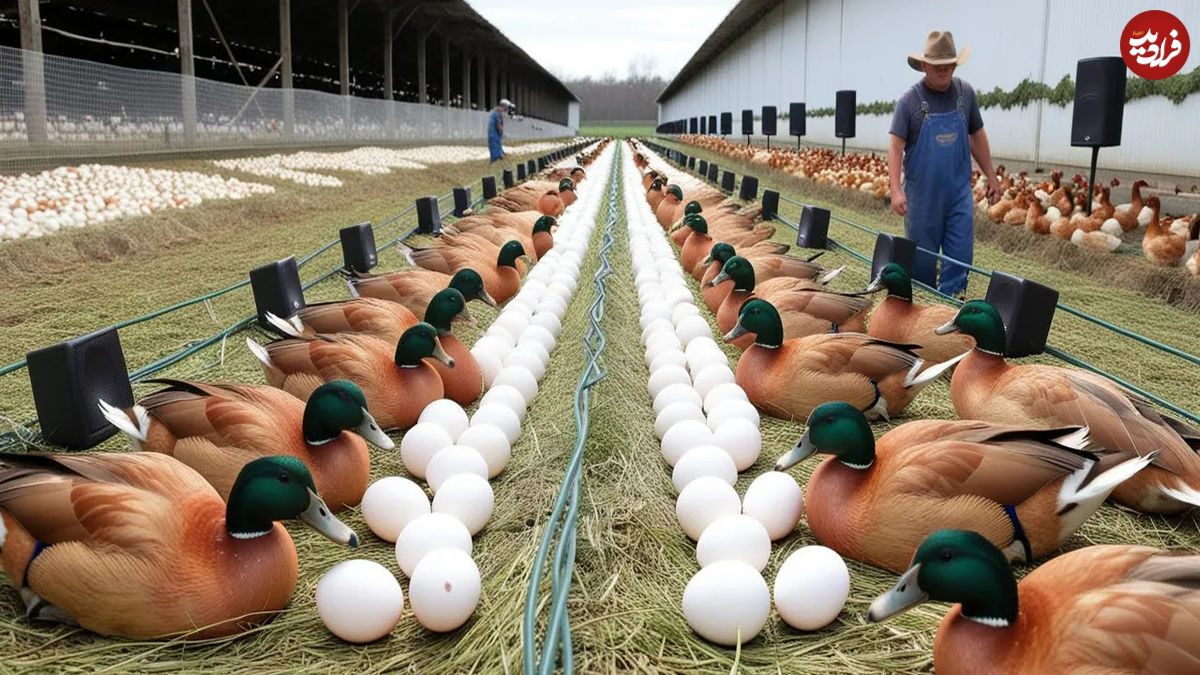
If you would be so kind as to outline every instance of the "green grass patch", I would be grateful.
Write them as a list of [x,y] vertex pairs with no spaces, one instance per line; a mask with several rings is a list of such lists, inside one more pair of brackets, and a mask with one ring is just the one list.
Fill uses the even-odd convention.
[[654,134],[655,124],[651,122],[597,122],[581,124],[580,135],[595,137],[604,137],[627,138]]

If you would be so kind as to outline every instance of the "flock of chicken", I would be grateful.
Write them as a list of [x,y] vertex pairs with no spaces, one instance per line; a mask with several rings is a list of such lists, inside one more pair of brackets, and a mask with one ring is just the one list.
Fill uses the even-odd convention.
[[[1200,276],[1200,213],[1172,216],[1161,213],[1161,203],[1157,196],[1142,197],[1141,190],[1149,185],[1145,180],[1134,181],[1130,203],[1113,205],[1110,200],[1111,188],[1120,184],[1118,178],[1095,192],[1090,213],[1085,209],[1088,182],[1077,173],[1069,182],[1062,182],[1062,171],[1054,170],[1049,180],[1038,183],[1030,182],[1025,171],[1009,175],[1001,164],[996,171],[1004,195],[994,204],[988,203],[985,177],[977,170],[972,175],[973,193],[978,209],[994,222],[1024,227],[1034,234],[1049,234],[1089,250],[1107,253],[1115,251],[1125,242],[1125,234],[1143,227],[1142,249],[1147,260],[1156,265],[1167,267],[1184,266],[1193,275]],[[778,170],[825,185],[837,185],[886,201],[890,196],[886,158],[871,154],[849,153],[843,156],[829,149],[811,147],[800,150],[789,148],[764,148],[731,142],[719,137],[684,135],[679,140],[743,161]]]

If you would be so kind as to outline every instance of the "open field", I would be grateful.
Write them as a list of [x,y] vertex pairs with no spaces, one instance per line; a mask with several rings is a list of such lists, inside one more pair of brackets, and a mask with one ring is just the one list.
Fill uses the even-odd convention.
[[655,126],[653,122],[596,122],[594,123],[586,123],[581,125],[580,134],[585,136],[627,138],[653,134]]

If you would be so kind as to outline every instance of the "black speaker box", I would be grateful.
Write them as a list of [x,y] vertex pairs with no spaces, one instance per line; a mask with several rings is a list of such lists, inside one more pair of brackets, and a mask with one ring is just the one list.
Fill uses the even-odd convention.
[[806,104],[794,102],[789,105],[789,135],[798,136],[802,136],[806,135]]
[[900,236],[883,233],[878,233],[874,249],[871,270],[871,280],[875,279],[881,269],[888,264],[894,262],[898,264],[911,276],[916,252],[916,245],[914,241]]
[[804,205],[798,225],[796,245],[806,248],[827,248],[828,238],[828,229],[830,214],[829,210],[809,205]]
[[718,179],[719,173],[719,166],[713,162],[708,165],[708,172],[706,177],[709,182],[716,183]]
[[695,134],[699,133],[699,123],[697,117],[691,117],[688,122],[689,134]]
[[688,169],[694,171],[696,168],[696,158],[693,156],[688,156]]
[[482,195],[485,200],[493,198],[497,195],[497,191],[496,180],[494,176],[486,176],[481,179],[482,187]]
[[93,447],[116,433],[117,429],[105,419],[98,406],[99,399],[123,410],[133,406],[134,399],[117,330],[111,326],[102,330],[27,353],[27,367],[42,436],[51,443],[73,450],[83,450]]
[[453,188],[453,196],[454,206],[453,215],[460,218],[466,215],[466,211],[470,208],[471,202],[471,194],[470,187],[457,187]]
[[734,172],[726,170],[722,172],[721,179],[721,186],[724,191],[728,193],[732,193],[735,187],[736,178]]
[[517,165],[516,170],[516,176],[518,181],[524,181],[526,177],[526,165],[523,163]]
[[732,112],[723,112],[720,116],[720,129],[721,135],[728,135],[732,134]]
[[418,222],[418,232],[424,234],[439,234],[441,230],[441,224],[440,211],[437,197],[433,196],[426,196],[415,200]]
[[699,162],[698,173],[701,178],[706,178],[708,173],[708,162],[704,159],[700,159]]
[[537,170],[539,171],[545,169],[547,165],[547,159],[545,156],[537,157]]
[[762,106],[762,120],[761,125],[763,136],[772,136],[776,135],[777,129],[777,110],[775,106]]
[[841,90],[836,92],[835,127],[835,136],[839,138],[851,138],[855,136],[856,128],[856,90]]
[[1059,293],[1054,289],[1025,279],[994,271],[986,293],[985,300],[995,306],[1004,321],[1006,333],[1006,357],[1018,357],[1041,354],[1044,350],[1056,307]]
[[1120,145],[1126,86],[1126,66],[1121,57],[1099,57],[1079,60],[1077,64],[1076,81],[1071,137],[1071,146],[1107,147]]
[[704,135],[708,133],[707,121],[707,117],[701,116],[699,119],[699,134]]
[[526,170],[527,176],[532,177],[537,170],[535,161],[531,159],[526,162]]
[[504,169],[502,173],[502,182],[505,189],[510,188],[514,186],[514,175],[512,169]]
[[717,115],[713,114],[708,117],[708,126],[710,134],[716,135],[718,131],[717,126]]
[[293,255],[288,258],[267,264],[254,269],[249,273],[259,324],[267,328],[271,327],[265,318],[267,311],[285,319],[290,317],[299,309],[306,306],[298,273],[298,265]]
[[377,249],[372,227],[369,222],[343,227],[339,232],[340,241],[343,252],[344,267],[348,270],[362,272],[367,272],[378,264]]
[[750,136],[754,134],[754,127],[753,110],[743,110],[741,114],[741,134],[743,135]]
[[768,221],[773,220],[779,211],[780,192],[768,189],[763,191],[762,202],[762,209],[761,213],[763,221]]
[[748,175],[743,175],[742,181],[740,185],[739,194],[739,199],[746,201],[752,201],[757,199],[758,185],[758,178]]

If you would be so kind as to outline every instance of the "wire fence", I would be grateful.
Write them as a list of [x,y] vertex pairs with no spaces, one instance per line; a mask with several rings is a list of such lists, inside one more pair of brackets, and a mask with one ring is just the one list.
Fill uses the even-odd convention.
[[[1200,415],[1184,409],[1121,378],[1060,349],[1047,345],[1044,352],[1076,367],[1085,369],[1109,379],[1133,393],[1193,422],[1200,423]],[[1058,303],[1057,308],[1102,328],[1193,364],[1200,365],[1200,357],[1193,355],[1116,325],[1072,307]],[[948,257],[939,253],[917,246],[917,250],[947,262],[951,262],[966,267],[970,272],[991,278],[992,272]],[[872,262],[871,258],[829,237],[828,242],[831,247],[843,251],[868,265]],[[955,306],[963,304],[961,300],[945,294],[913,278],[913,284]],[[868,234],[879,235],[880,231],[832,214],[829,220],[841,223]],[[675,161],[669,149],[656,143],[643,141],[647,145],[663,155],[682,169],[690,171],[686,165]],[[774,217],[795,231],[799,229],[799,225],[777,213]],[[807,205],[780,194],[780,202],[802,208]],[[702,181],[708,178],[696,174]]]
[[[302,89],[262,88],[218,82],[168,72],[133,69],[0,46],[0,152],[5,168],[18,169],[23,161],[108,155],[289,146],[338,145],[353,142],[399,143],[435,140],[478,140],[486,137],[488,111],[338,95]],[[516,140],[565,137],[573,134],[566,126],[532,118],[511,118],[505,121],[505,137]]]

